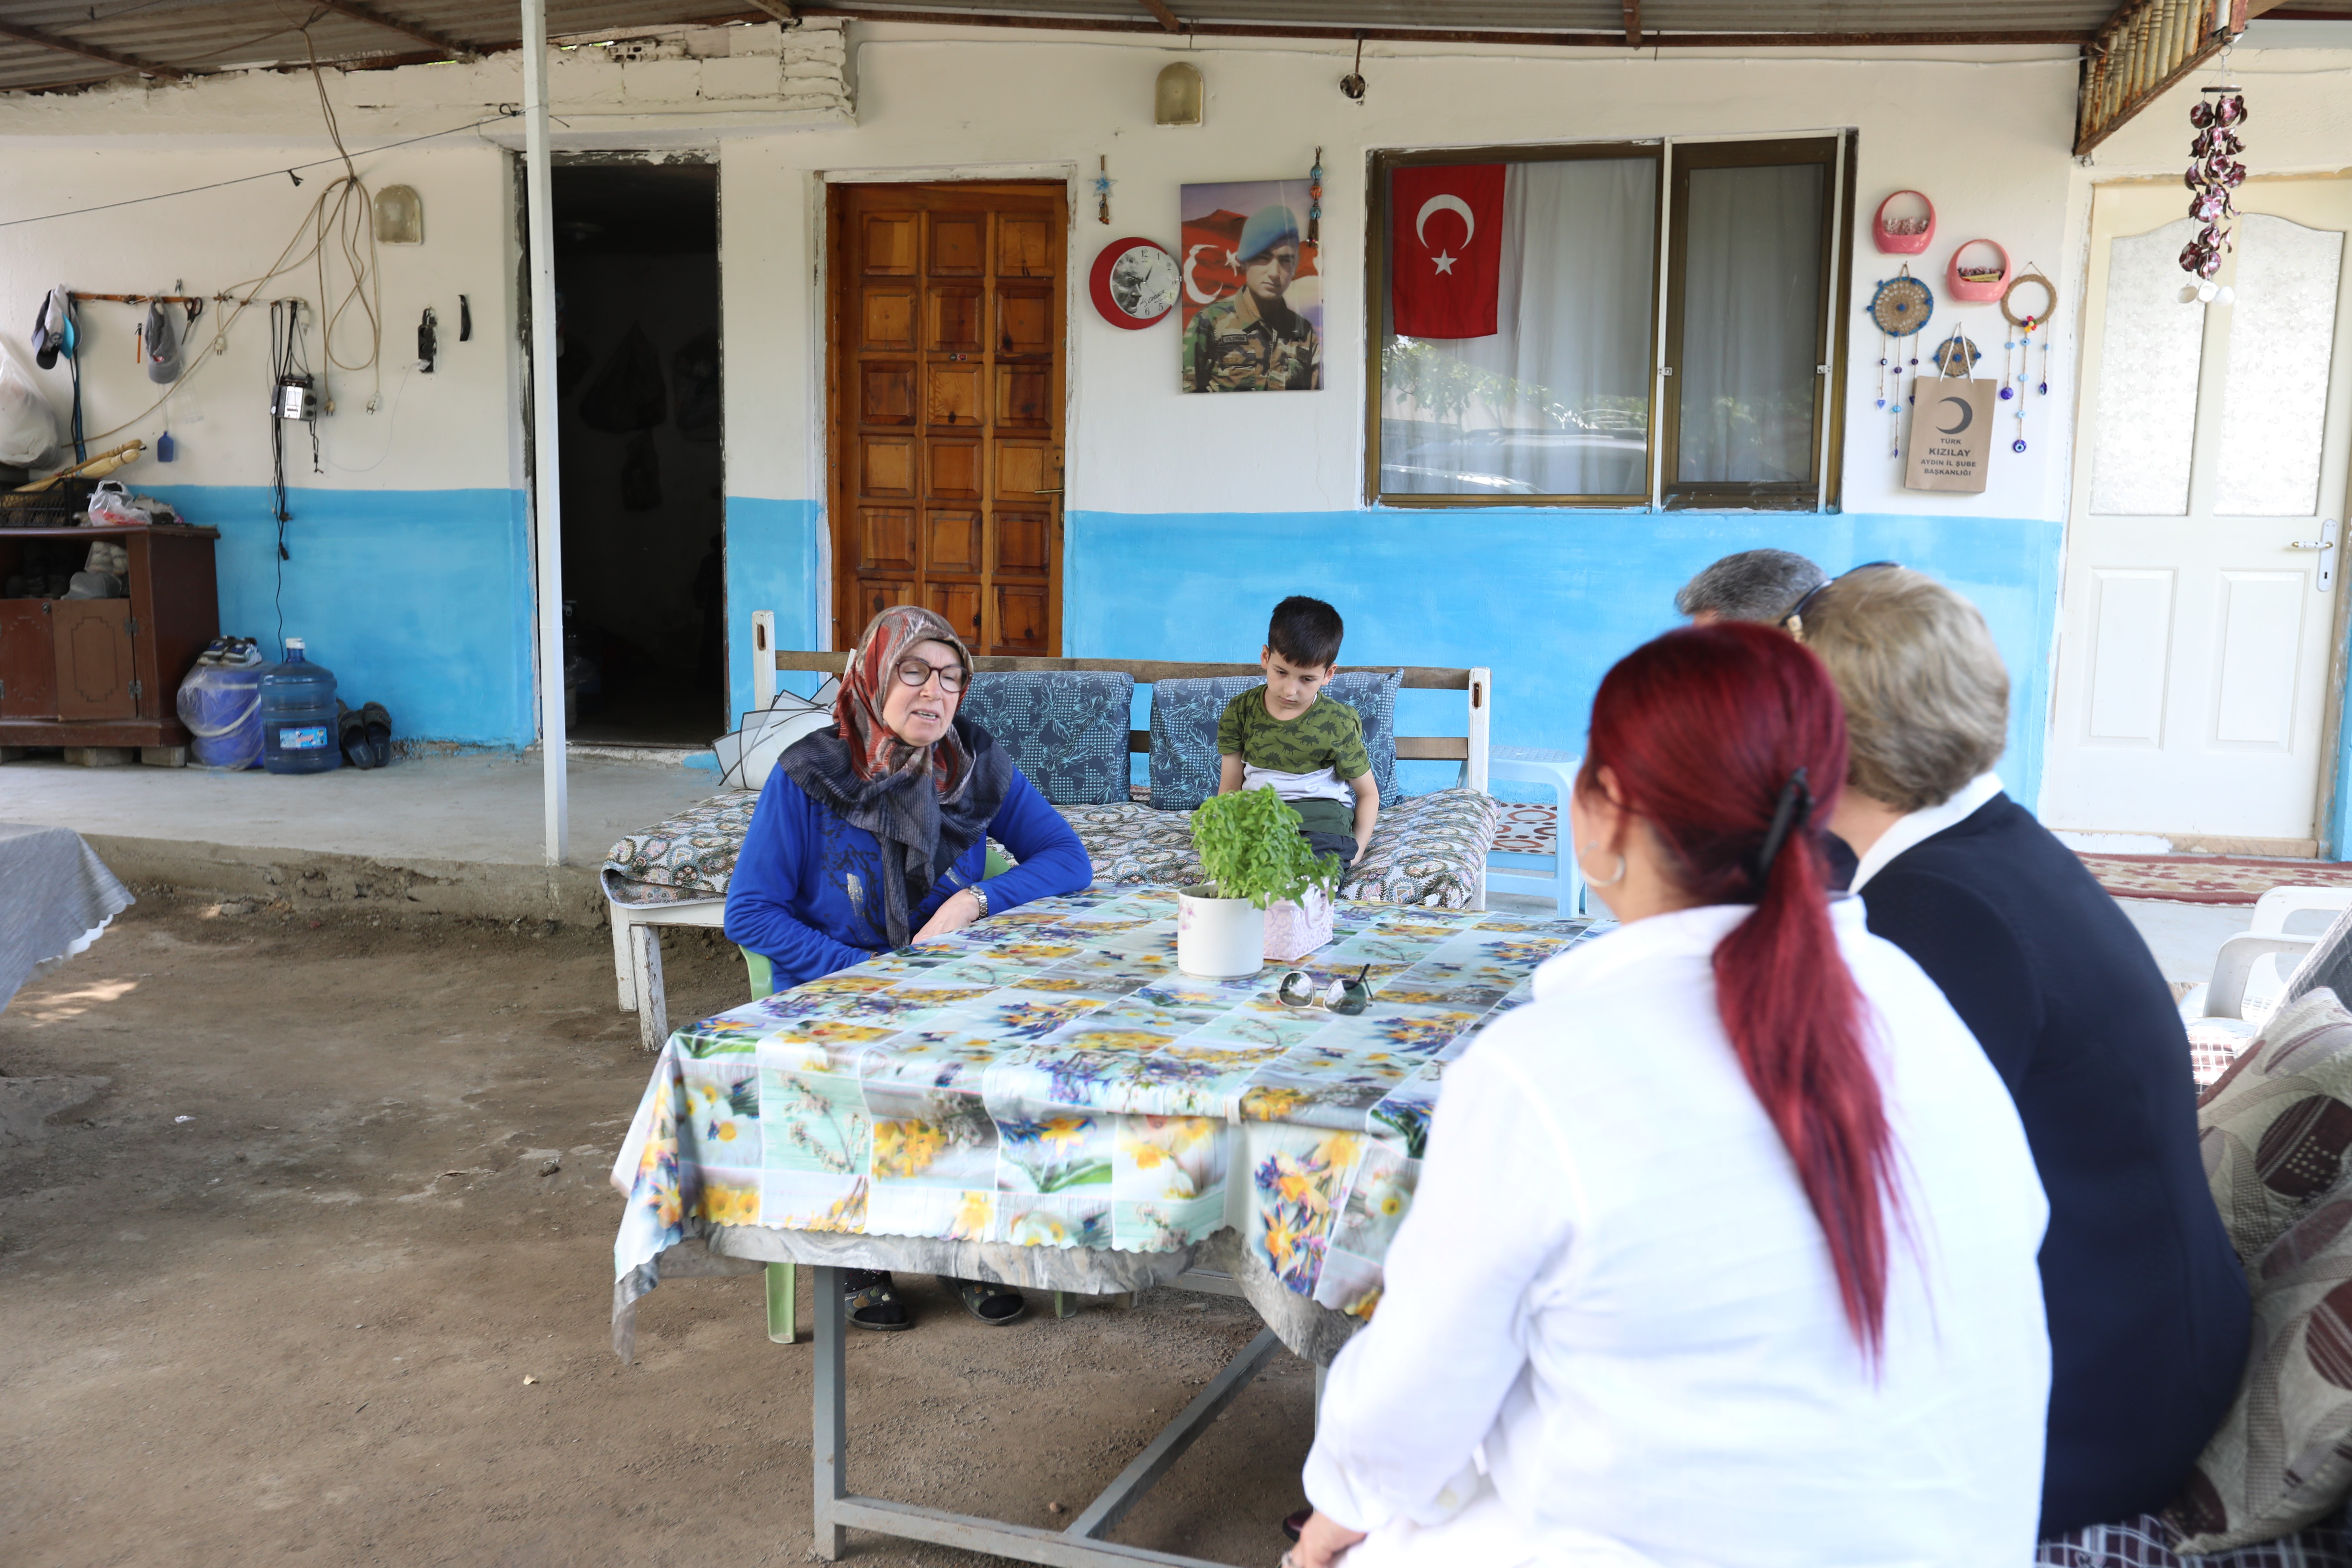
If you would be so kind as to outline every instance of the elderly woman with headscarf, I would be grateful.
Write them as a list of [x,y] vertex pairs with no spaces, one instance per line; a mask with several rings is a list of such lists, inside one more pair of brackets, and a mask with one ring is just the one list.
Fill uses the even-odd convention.
[[[730,880],[724,923],[727,938],[770,960],[779,989],[818,978],[889,951],[945,934],[1036,899],[1081,890],[1093,878],[1082,842],[992,740],[956,712],[972,673],[969,651],[945,619],[925,608],[905,605],[882,610],[867,626],[844,676],[833,729],[804,737],[783,752],[762,791]],[[913,1326],[886,1272],[848,1270],[846,1287],[852,1323],[886,1332]],[[967,1309],[992,1326],[1012,1322],[1024,1309],[1018,1292],[981,1281],[950,1280]],[[985,875],[988,839],[1002,843],[1019,863],[995,878]]]

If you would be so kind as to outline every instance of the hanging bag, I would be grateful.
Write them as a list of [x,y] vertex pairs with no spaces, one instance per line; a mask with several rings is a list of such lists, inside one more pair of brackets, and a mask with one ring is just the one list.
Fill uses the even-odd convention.
[[[1913,384],[1910,436],[1906,445],[1906,488],[1918,490],[1979,493],[1985,490],[1995,423],[1994,409],[1998,383],[1969,378],[1962,362],[1948,359],[1946,375],[1916,378]],[[1962,369],[1958,376],[1948,373],[1955,367]]]

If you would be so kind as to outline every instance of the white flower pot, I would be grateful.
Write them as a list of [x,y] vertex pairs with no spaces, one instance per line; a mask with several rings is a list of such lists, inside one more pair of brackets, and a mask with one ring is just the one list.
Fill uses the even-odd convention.
[[1214,884],[1202,884],[1181,889],[1178,943],[1179,968],[1185,973],[1200,978],[1224,979],[1255,975],[1264,964],[1265,942],[1266,913],[1246,900],[1219,898]]
[[1302,960],[1330,942],[1333,934],[1334,907],[1331,900],[1316,888],[1308,889],[1302,903],[1274,900],[1265,911],[1264,956],[1267,962],[1287,963]]

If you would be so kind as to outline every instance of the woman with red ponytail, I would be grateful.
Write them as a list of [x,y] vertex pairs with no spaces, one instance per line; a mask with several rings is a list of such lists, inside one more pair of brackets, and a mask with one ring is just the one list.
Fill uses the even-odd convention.
[[1822,835],[1847,771],[1845,723],[1819,661],[1785,635],[1727,622],[1671,633],[1633,652],[1602,681],[1570,815],[1580,868],[1622,924],[1538,970],[1532,1001],[1493,1026],[1447,1070],[1413,1204],[1391,1248],[1378,1318],[1334,1361],[1305,1485],[1317,1508],[1290,1559],[1298,1568],[1549,1564],[1972,1568],[2032,1558],[2050,1363],[2035,1259],[2048,1210],[2011,1099],[1965,1026],[1916,963],[1865,930],[1858,902],[1826,892]]

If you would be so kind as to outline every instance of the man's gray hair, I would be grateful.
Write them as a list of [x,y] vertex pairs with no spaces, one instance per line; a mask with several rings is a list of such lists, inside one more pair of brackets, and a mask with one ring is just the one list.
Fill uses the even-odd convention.
[[1719,619],[1777,624],[1805,597],[1830,580],[1822,567],[1800,554],[1775,549],[1759,549],[1736,553],[1716,561],[1691,579],[1675,596],[1675,609],[1687,617],[1707,613]]

